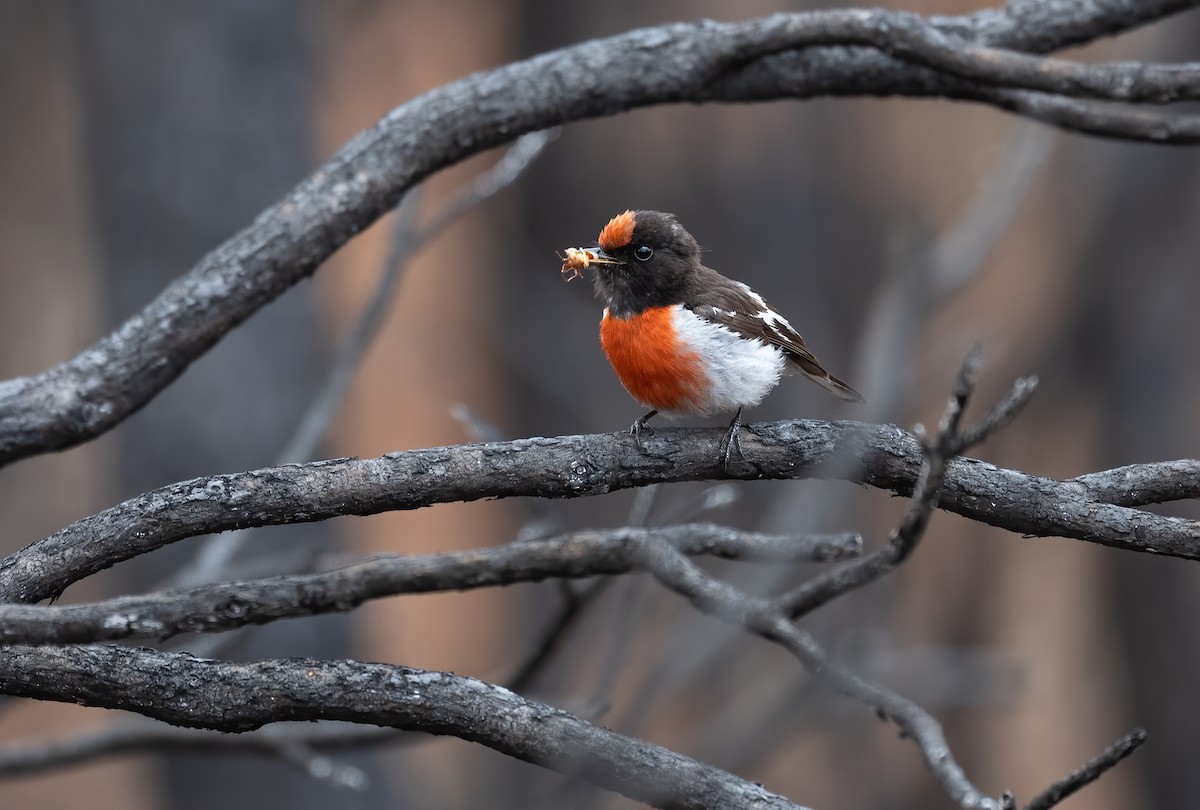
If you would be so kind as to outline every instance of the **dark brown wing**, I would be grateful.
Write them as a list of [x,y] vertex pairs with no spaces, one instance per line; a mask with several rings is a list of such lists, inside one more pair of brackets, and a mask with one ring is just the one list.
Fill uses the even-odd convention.
[[788,321],[748,286],[728,279],[710,270],[689,291],[685,305],[699,316],[730,329],[747,338],[754,338],[779,348],[784,352],[793,370],[803,374],[841,399],[863,403],[863,396],[843,381],[826,371],[807,347],[802,337]]

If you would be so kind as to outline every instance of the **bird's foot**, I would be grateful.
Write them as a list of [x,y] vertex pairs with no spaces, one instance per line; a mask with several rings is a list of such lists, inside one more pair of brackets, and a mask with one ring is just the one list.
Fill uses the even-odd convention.
[[742,425],[741,419],[742,409],[740,406],[730,424],[727,432],[718,445],[723,470],[728,470],[735,453],[739,459],[744,458],[741,448],[739,433]]
[[650,412],[637,419],[632,425],[629,430],[629,435],[634,438],[635,442],[640,450],[642,447],[641,436],[643,432],[648,433],[653,433],[653,429],[647,423],[650,418],[657,414],[657,410],[651,410]]

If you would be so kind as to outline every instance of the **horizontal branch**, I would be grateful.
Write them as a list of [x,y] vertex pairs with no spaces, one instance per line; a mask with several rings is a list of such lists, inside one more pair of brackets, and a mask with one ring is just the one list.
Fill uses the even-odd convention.
[[[1186,69],[1111,65],[1094,68],[1032,62],[1017,55],[963,48],[970,43],[1014,51],[1043,52],[1117,33],[1197,5],[1196,0],[1154,0],[1105,3],[1043,0],[924,23],[902,12],[837,10],[779,15],[737,23],[702,22],[661,26],[591,41],[461,79],[408,102],[359,135],[255,222],[213,251],[113,333],[78,356],[43,373],[0,383],[0,466],[31,455],[69,447],[106,432],[141,407],[233,328],[313,271],[338,248],[393,207],[408,189],[438,170],[530,131],[656,104],[858,95],[935,96],[979,101],[1095,134],[1185,143],[1200,140],[1200,116],[1096,108],[1092,102],[1025,89],[1156,100],[1189,96]],[[888,34],[894,27],[908,34],[899,46]]]
[[[194,479],[154,490],[69,525],[58,532],[0,560],[0,602],[33,602],[58,595],[70,584],[114,564],[192,536],[247,527],[317,521],[333,517],[415,509],[439,503],[520,496],[562,498],[596,495],[656,483],[737,478],[754,479],[836,478],[866,484],[904,496],[911,495],[924,459],[918,440],[897,427],[841,421],[796,420],[750,426],[743,431],[742,448],[746,463],[723,469],[718,448],[724,429],[660,428],[639,447],[624,433],[586,435],[458,445],[397,453],[370,459],[339,459]],[[966,457],[948,463],[938,508],[1025,535],[1068,537],[1136,551],[1200,560],[1200,523],[1146,512],[1093,499],[1085,485],[1038,477]],[[1179,497],[1200,498],[1200,481],[1183,468],[1167,467],[1162,473],[1176,477],[1177,487],[1162,485],[1149,490],[1156,498],[1171,490]]]
[[623,574],[636,568],[632,552],[636,545],[656,538],[689,555],[709,555],[753,561],[831,561],[852,557],[861,550],[862,538],[855,534],[782,536],[744,532],[710,524],[681,524],[655,529],[631,528],[574,532],[560,537],[513,543],[503,546],[424,556],[387,554],[326,572],[260,579],[111,599],[96,603],[61,606],[0,605],[0,643],[44,644],[112,641],[130,638],[163,639],[185,632],[215,632],[287,618],[352,610],[366,600],[391,596],[507,585],[553,578],[574,578]]
[[755,784],[656,745],[609,731],[549,706],[522,698],[506,689],[471,678],[398,666],[344,661],[296,660],[229,663],[119,646],[25,646],[0,647],[0,693],[130,711],[181,726],[242,733],[278,721],[340,720],[458,737],[661,808],[792,808],[797,806]]

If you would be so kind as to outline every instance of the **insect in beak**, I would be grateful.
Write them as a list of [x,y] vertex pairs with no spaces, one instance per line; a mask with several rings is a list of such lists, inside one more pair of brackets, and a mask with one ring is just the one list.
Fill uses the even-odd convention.
[[582,270],[587,268],[593,264],[606,265],[620,265],[619,261],[607,254],[601,247],[585,248],[567,248],[564,255],[559,254],[559,258],[562,259],[561,273],[566,281],[571,281],[582,276]]

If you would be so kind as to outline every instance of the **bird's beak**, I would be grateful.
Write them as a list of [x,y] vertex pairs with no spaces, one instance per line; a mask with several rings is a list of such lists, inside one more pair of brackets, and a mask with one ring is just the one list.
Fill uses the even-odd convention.
[[619,265],[621,262],[606,252],[602,247],[588,247],[585,251],[591,254],[590,263],[594,264],[611,265]]

